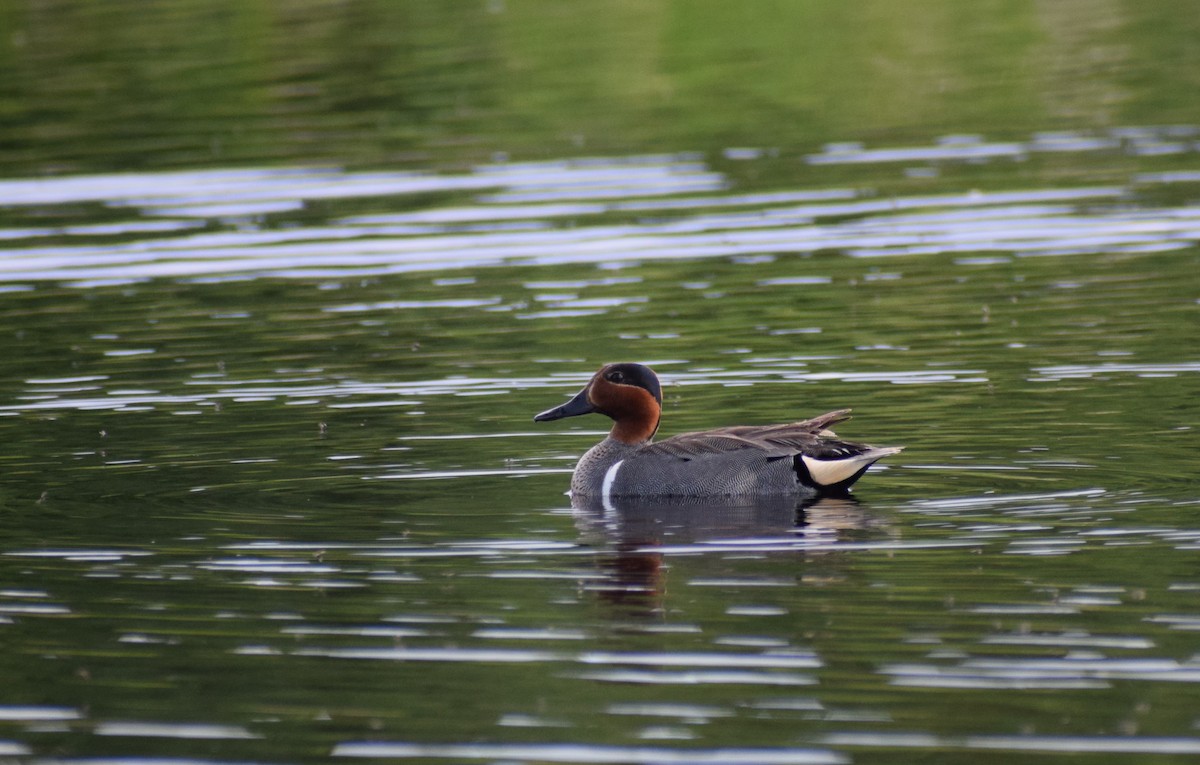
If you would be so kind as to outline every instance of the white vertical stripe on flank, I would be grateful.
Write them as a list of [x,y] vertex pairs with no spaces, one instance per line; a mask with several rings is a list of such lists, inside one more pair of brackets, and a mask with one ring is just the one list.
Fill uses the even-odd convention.
[[615,508],[611,505],[610,501],[612,489],[619,469],[623,463],[623,460],[619,460],[611,466],[607,471],[602,482],[601,499],[605,510],[610,513],[615,512]]

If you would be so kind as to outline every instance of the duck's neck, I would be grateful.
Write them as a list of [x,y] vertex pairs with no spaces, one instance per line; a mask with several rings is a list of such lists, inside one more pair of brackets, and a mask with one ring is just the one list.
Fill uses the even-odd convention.
[[633,446],[648,443],[652,440],[658,428],[659,418],[656,413],[655,417],[635,420],[627,419],[615,422],[610,433],[610,437],[624,444]]

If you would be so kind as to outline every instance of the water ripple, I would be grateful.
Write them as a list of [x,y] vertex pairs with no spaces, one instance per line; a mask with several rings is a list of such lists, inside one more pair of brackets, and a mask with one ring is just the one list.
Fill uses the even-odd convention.
[[[860,258],[956,253],[965,268],[978,262],[968,254],[1002,252],[1014,257],[1114,251],[1141,253],[1191,246],[1200,240],[1200,207],[1132,209],[1111,204],[1129,198],[1132,188],[1117,186],[992,191],[871,198],[871,193],[845,189],[800,189],[721,195],[729,181],[693,156],[660,156],[483,166],[461,175],[347,172],[335,169],[208,171],[0,181],[0,204],[19,206],[100,200],[159,219],[68,230],[70,241],[36,246],[38,240],[64,231],[36,228],[0,229],[0,241],[16,243],[0,264],[0,280],[14,282],[61,280],[83,288],[156,278],[203,279],[234,275],[297,278],[355,276],[515,264],[538,265],[732,257],[839,250]],[[245,222],[298,211],[311,200],[366,198],[450,191],[479,193],[475,204],[384,215],[347,216],[331,224],[280,229]],[[956,138],[929,149],[867,150],[843,146],[808,159],[817,164],[991,158],[1028,152],[1093,150],[1099,146],[1062,136],[1023,144],[993,144]],[[347,312],[422,307],[418,300],[327,308]],[[771,284],[812,287],[812,276]],[[1143,175],[1135,183],[1175,182],[1179,179]],[[109,241],[115,234],[146,236],[131,242]],[[194,218],[204,219],[220,230],[198,229]],[[655,212],[672,215],[667,220],[636,217]],[[564,314],[542,311],[530,316],[560,319]]]
[[[420,406],[426,397],[504,395],[516,391],[553,389],[564,385],[577,386],[588,380],[588,375],[581,373],[531,377],[507,377],[503,378],[456,376],[437,379],[401,381],[326,379],[317,376],[237,379],[205,374],[181,380],[182,391],[106,386],[107,376],[87,377],[88,385],[56,385],[48,388],[46,380],[28,380],[29,389],[13,403],[0,404],[0,415],[59,410],[132,412],[171,408],[180,414],[203,413],[196,406],[214,410],[224,402],[243,403],[284,399],[284,403],[300,406],[319,405],[332,410]],[[979,384],[989,381],[985,370],[940,368],[867,372],[847,370],[807,371],[778,366],[774,368],[745,368],[726,371],[662,372],[663,385],[720,384],[727,387],[767,383],[829,382],[884,383],[903,385]],[[609,305],[640,302],[644,299],[604,299],[590,303]],[[439,437],[454,438],[521,437],[527,433]]]
[[424,758],[567,763],[635,763],[642,765],[839,765],[850,762],[845,756],[827,750],[798,748],[773,748],[674,749],[584,744],[442,744],[395,742],[344,742],[333,748],[333,756],[377,758]]
[[898,748],[915,748],[941,750],[965,749],[972,750],[1053,753],[1090,753],[1167,755],[1200,754],[1200,738],[1137,736],[1100,736],[1006,735],[940,736],[916,733],[855,732],[831,734],[818,738],[822,744],[834,746]]
[[119,737],[150,737],[155,738],[249,740],[263,738],[239,726],[204,724],[159,723],[153,722],[114,722],[97,723],[93,731],[95,735]]

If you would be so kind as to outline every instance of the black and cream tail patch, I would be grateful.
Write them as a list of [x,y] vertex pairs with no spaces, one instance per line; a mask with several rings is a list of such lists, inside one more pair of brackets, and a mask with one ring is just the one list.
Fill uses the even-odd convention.
[[902,451],[902,447],[868,448],[862,452],[832,459],[821,459],[806,455],[796,455],[795,462],[797,475],[800,482],[824,492],[838,492],[847,490],[875,461]]

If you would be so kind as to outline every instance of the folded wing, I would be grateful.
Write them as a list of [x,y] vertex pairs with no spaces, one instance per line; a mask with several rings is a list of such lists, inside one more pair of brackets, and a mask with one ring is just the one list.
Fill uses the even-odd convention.
[[644,446],[639,453],[688,462],[708,462],[705,458],[749,451],[768,461],[792,459],[797,481],[821,492],[832,493],[845,491],[877,460],[901,451],[902,447],[878,447],[842,440],[829,430],[831,426],[849,419],[850,409],[830,412],[811,419],[792,423],[762,426],[738,426],[683,434]]

